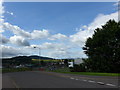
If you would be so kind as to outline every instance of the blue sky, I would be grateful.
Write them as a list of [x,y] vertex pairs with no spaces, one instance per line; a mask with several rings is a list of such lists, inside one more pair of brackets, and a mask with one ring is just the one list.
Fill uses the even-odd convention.
[[26,30],[31,31],[34,29],[48,29],[52,32],[50,33],[62,33],[68,35],[75,33],[75,29],[80,27],[82,25],[86,25],[90,23],[99,13],[109,14],[115,11],[113,8],[113,3],[109,2],[103,3],[104,2],[98,3],[100,2],[94,3],[92,2],[88,3],[84,2],[86,3],[81,2],[77,3],[41,3],[36,2],[34,3],[16,3],[12,2],[14,3],[4,3],[5,9],[7,11],[13,12],[16,15],[12,16],[8,14],[5,14],[5,21],[9,22],[14,25],[17,25],[22,28]]
[[[115,4],[115,2],[75,2],[77,3],[69,2],[60,2],[56,3],[50,2],[45,3],[43,2],[36,2],[32,3],[28,2],[11,2],[9,3],[7,2],[3,4],[3,5],[5,13],[3,13],[4,17],[4,23],[8,23],[9,24],[5,24],[7,28],[2,34],[4,36],[9,40],[10,38],[9,43],[3,44],[9,46],[16,48],[29,48],[35,45],[42,48],[41,51],[42,49],[43,56],[47,56],[54,57],[56,56],[52,55],[58,53],[57,49],[63,48],[65,52],[60,55],[64,54],[65,57],[71,56],[72,57],[85,57],[81,48],[84,44],[86,38],[90,36],[92,36],[94,30],[96,26],[100,27],[99,25],[105,24],[109,19],[116,19],[117,16],[115,16],[117,11]],[[57,48],[50,47],[51,44],[57,46],[58,44],[58,48],[56,47]],[[15,26],[19,27],[20,30],[13,28]],[[26,36],[26,32],[28,36],[29,37],[23,36],[24,32]],[[17,40],[19,39],[21,43],[18,44]],[[100,18],[104,21],[101,24]],[[87,32],[90,27],[91,32]],[[72,52],[69,56],[67,52]],[[81,55],[76,55],[79,51]],[[31,50],[32,54],[36,54],[38,53],[33,53]],[[25,45],[24,47],[23,42],[23,40]],[[38,30],[36,31],[34,33],[34,30]],[[42,33],[44,34],[42,36],[41,33]],[[11,28],[10,27],[9,25],[11,25]],[[37,37],[38,32],[39,34]],[[19,46],[22,45],[23,47]],[[36,37],[35,35],[36,32]],[[69,50],[67,49],[70,48]],[[48,53],[49,50],[49,55]]]

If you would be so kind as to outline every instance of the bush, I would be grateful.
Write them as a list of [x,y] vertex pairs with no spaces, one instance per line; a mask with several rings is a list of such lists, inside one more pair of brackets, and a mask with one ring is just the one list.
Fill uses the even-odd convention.
[[84,64],[83,63],[79,65],[75,64],[74,67],[70,67],[70,71],[73,72],[85,72],[86,70]]

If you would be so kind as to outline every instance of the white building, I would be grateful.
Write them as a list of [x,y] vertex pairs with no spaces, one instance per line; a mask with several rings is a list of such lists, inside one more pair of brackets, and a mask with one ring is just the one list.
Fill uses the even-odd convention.
[[83,63],[83,62],[82,58],[76,58],[78,59],[74,59],[74,64],[78,64]]

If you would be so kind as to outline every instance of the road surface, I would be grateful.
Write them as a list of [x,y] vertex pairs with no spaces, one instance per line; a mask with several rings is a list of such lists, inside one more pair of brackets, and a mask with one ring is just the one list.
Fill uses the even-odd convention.
[[8,73],[4,73],[2,76],[2,87],[5,88],[117,88],[119,87],[118,82],[118,77],[104,76],[95,76],[79,75],[66,74],[50,72],[38,71],[27,71],[25,72],[20,72]]

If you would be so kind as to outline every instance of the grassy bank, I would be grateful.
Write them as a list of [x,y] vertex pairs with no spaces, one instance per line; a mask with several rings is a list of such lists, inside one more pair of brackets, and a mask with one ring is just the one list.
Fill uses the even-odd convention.
[[117,73],[103,73],[91,72],[59,72],[62,73],[73,74],[82,75],[86,75],[99,76],[120,76],[120,72],[119,74]]
[[4,68],[3,70],[2,68],[2,73],[15,72],[27,71],[31,71],[31,69],[29,68]]
[[71,71],[67,68],[62,69],[55,70],[52,72],[62,73],[71,74],[82,75],[86,75],[99,76],[120,76],[120,72],[119,74],[117,73],[107,73],[93,72],[69,72]]
[[2,68],[0,68],[0,74],[2,72]]
[[[69,68],[60,68],[62,69],[53,70],[52,72],[62,73],[71,74],[82,75],[86,75],[99,76],[120,76],[120,72],[119,74],[117,73],[106,73],[92,72],[70,72]],[[14,72],[27,71],[31,71],[31,69],[29,68],[3,68],[5,69],[0,69],[0,72],[5,73],[10,72]],[[47,71],[49,71],[48,69]]]

